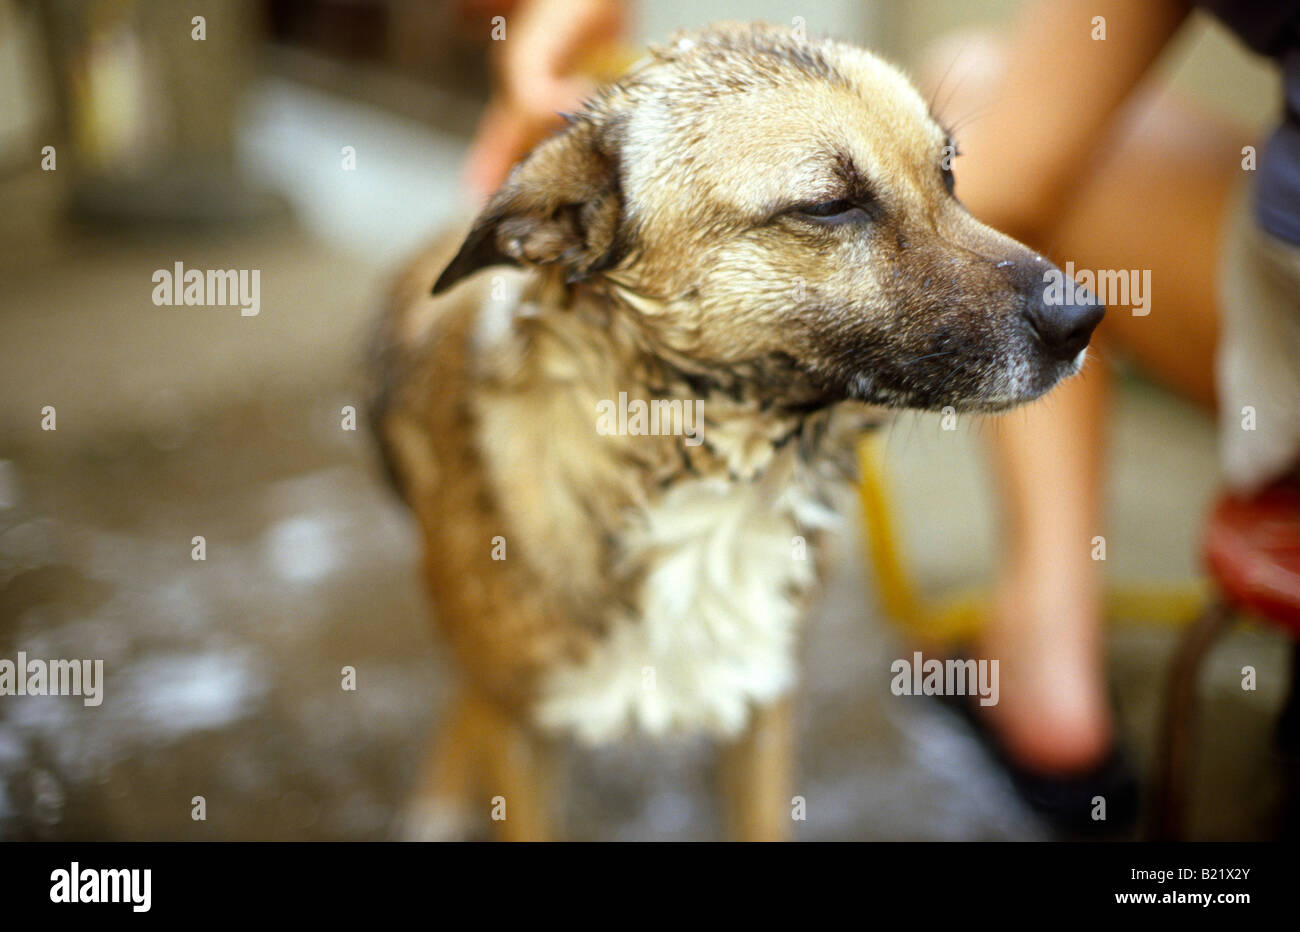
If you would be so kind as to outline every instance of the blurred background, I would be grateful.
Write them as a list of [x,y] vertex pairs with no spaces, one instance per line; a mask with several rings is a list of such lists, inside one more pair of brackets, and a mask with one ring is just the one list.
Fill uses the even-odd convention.
[[[461,158],[489,90],[490,0],[0,0],[0,658],[103,658],[104,705],[86,709],[78,698],[0,697],[0,839],[378,839],[392,837],[426,734],[450,689],[418,589],[414,526],[380,480],[366,430],[359,366],[366,330],[390,271],[424,239],[469,211]],[[889,665],[911,642],[876,606],[852,499],[844,501],[849,530],[829,592],[808,633],[798,789],[809,803],[802,839],[1033,839],[1049,837],[959,722],[932,702],[891,697]],[[1213,425],[1207,417],[1133,376],[1124,377],[1115,420],[1108,547],[1116,580],[1154,580],[1197,591],[1196,533],[1217,486]],[[1244,624],[1209,659],[1194,817],[1197,838],[1256,839],[1275,833],[1286,774],[1269,741],[1288,657],[1283,638]],[[884,447],[907,557],[925,593],[941,596],[987,582],[998,537],[978,421],[947,433],[925,416],[904,416]],[[708,747],[687,741],[662,754],[645,745],[598,753],[569,749],[564,823],[571,838],[698,839],[718,837]],[[695,0],[634,4],[638,43],[720,18],[806,20],[809,31],[860,42],[908,66],[939,36],[963,25],[1003,23],[1015,2]],[[1260,126],[1278,111],[1273,77],[1199,14],[1160,66],[1204,104]],[[1178,631],[1168,620],[1115,618],[1112,673],[1123,729],[1140,765],[1148,768],[1164,676]],[[237,308],[155,306],[152,274],[180,262],[190,269],[260,269],[261,313],[245,318]],[[1239,688],[1244,663],[1259,669],[1258,692]],[[357,690],[340,690],[341,667],[356,667]],[[358,407],[359,430],[342,429],[346,405]],[[44,406],[57,410],[57,431],[41,430]],[[206,561],[190,559],[194,536],[206,538]],[[193,796],[206,799],[206,821],[191,819]]]

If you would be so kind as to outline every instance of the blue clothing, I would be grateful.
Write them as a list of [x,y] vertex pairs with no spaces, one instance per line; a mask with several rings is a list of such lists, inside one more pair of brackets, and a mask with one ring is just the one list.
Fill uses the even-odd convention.
[[1199,0],[1199,4],[1222,22],[1253,50],[1275,60],[1281,68],[1284,99],[1284,117],[1258,153],[1254,210],[1257,221],[1264,230],[1290,243],[1300,245],[1300,0]]

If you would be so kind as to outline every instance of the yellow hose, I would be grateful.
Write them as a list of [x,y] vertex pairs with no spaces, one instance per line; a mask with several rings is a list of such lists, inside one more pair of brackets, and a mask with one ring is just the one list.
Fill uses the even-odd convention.
[[[868,567],[874,577],[877,594],[884,613],[910,637],[919,640],[951,642],[970,640],[978,631],[987,612],[988,595],[982,588],[964,591],[937,604],[928,604],[917,590],[906,567],[888,495],[883,456],[883,430],[865,434],[858,444],[859,490]],[[1110,618],[1134,623],[1182,626],[1200,614],[1210,593],[1204,581],[1178,581],[1116,585],[1106,592],[1106,611]]]

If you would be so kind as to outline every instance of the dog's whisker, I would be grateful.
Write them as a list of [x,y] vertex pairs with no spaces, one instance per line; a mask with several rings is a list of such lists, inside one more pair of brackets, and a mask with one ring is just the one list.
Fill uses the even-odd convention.
[[913,358],[905,362],[904,365],[908,365],[928,359],[944,356],[955,355],[956,351],[948,351],[933,353]]
[[943,73],[939,81],[935,86],[929,102],[929,112],[941,120],[943,110],[952,99],[960,82],[956,82],[948,97],[940,107],[936,109],[936,103],[945,83],[957,62],[967,50],[963,48],[955,53]]
[[958,133],[989,113],[993,108],[993,104],[976,109],[960,119],[954,122],[949,128],[949,132],[955,136]]

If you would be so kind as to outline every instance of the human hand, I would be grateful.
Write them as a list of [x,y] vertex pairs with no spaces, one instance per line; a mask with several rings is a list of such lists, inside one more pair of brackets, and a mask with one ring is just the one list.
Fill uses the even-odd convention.
[[617,0],[530,0],[519,5],[517,13],[506,22],[506,37],[499,41],[493,64],[497,86],[476,131],[467,157],[466,181],[474,197],[482,201],[499,187],[517,161],[563,122],[559,114],[573,110],[594,90],[594,82],[579,72],[584,56],[620,35],[625,22],[625,4]]

